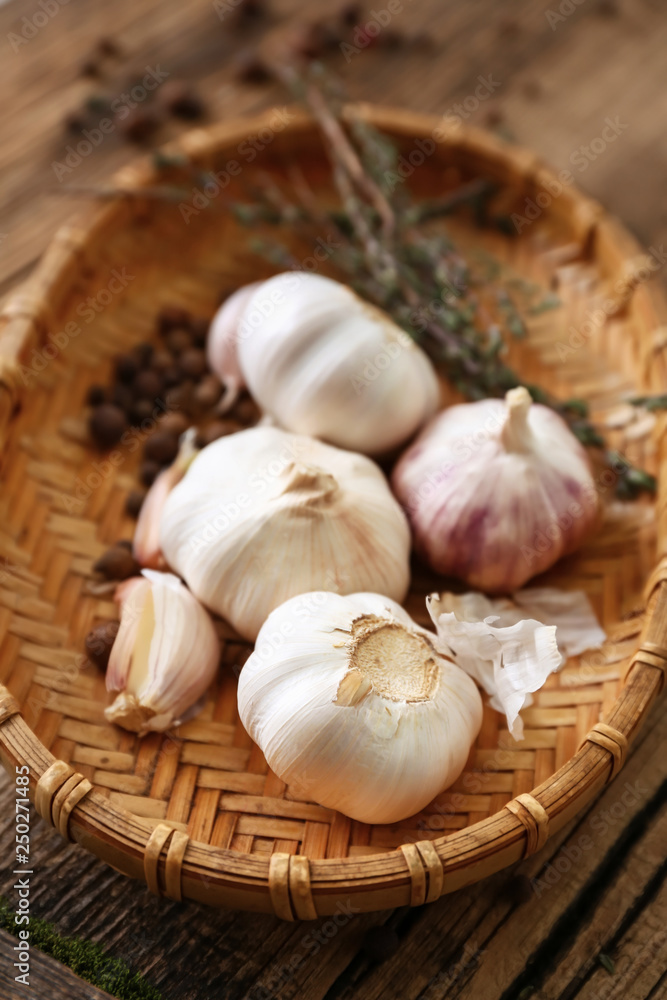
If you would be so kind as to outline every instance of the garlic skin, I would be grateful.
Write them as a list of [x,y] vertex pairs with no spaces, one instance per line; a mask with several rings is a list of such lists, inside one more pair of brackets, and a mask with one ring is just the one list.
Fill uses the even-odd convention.
[[417,548],[436,572],[461,578],[473,587],[489,593],[510,593],[579,547],[598,523],[600,503],[586,453],[562,419],[550,408],[533,403],[527,390],[521,387],[508,391],[505,401],[493,399],[450,407],[433,420],[401,458],[392,475],[393,489],[410,518]]
[[144,569],[142,576],[125,581],[117,590],[117,598],[121,604],[120,626],[112,648],[106,675],[106,690],[120,692],[113,703],[104,710],[107,720],[142,735],[150,731],[162,732],[181,722],[206,691],[216,674],[220,658],[219,642],[211,617],[181,582],[171,574]]
[[365,823],[392,823],[417,813],[459,776],[481,725],[483,705],[474,681],[434,648],[435,635],[417,626],[398,604],[378,594],[356,593],[347,597],[323,592],[296,596],[273,611],[259,633],[256,648],[241,671],[238,690],[239,715],[247,731],[260,748],[273,771],[300,794]]
[[423,350],[383,312],[360,298],[347,286],[318,275],[298,271],[282,273],[262,283],[245,308],[239,326],[238,360],[249,390],[259,405],[287,430],[324,439],[332,444],[371,455],[385,452],[407,440],[438,408],[439,386],[433,366]]
[[182,481],[169,493],[164,506],[160,530],[161,547],[168,562],[202,603],[223,617],[245,638],[254,639],[271,611],[291,596],[321,588],[343,593],[382,587],[391,597],[402,601],[409,585],[410,533],[408,523],[379,468],[368,458],[271,427],[257,427],[219,439],[203,449],[193,461]]
[[239,366],[237,354],[237,338],[239,322],[245,308],[252,296],[262,283],[254,282],[238,289],[226,299],[214,316],[207,336],[206,353],[209,366],[223,384],[225,392],[218,406],[218,412],[225,412],[234,404],[239,393],[246,385]]

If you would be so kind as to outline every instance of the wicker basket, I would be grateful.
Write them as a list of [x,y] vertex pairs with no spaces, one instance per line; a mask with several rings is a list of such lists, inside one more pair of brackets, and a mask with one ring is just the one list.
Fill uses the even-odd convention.
[[[0,501],[0,748],[6,769],[29,765],[31,793],[38,813],[69,838],[160,895],[277,914],[288,920],[331,914],[348,902],[360,910],[419,904],[478,880],[537,850],[619,771],[629,744],[664,682],[667,642],[664,475],[657,502],[609,503],[604,528],[580,553],[560,563],[545,579],[557,586],[586,589],[610,637],[603,650],[569,661],[524,713],[526,741],[516,745],[489,708],[462,777],[421,814],[394,826],[367,826],[297,797],[273,774],[237,719],[234,669],[224,668],[202,714],[172,733],[138,739],[104,721],[104,681],[82,656],[84,637],[97,620],[116,616],[111,600],[93,595],[87,585],[92,561],[115,539],[130,536],[134,525],[124,513],[125,495],[135,485],[136,452],[114,468],[87,446],[83,416],[86,391],[92,382],[108,379],[111,356],[152,335],[156,312],[165,304],[183,305],[200,315],[211,315],[221,292],[262,275],[258,259],[245,250],[248,233],[229,216],[227,197],[246,190],[257,168],[283,177],[295,160],[325,198],[328,170],[317,130],[306,116],[296,113],[281,132],[270,115],[192,132],[170,148],[203,169],[219,172],[219,192],[209,186],[186,224],[178,204],[140,192],[143,186],[183,181],[177,166],[161,170],[145,162],[121,172],[116,183],[139,194],[112,198],[58,233],[31,280],[15,293],[0,316],[0,434],[4,460]],[[547,383],[556,394],[586,397],[614,446],[648,469],[658,467],[662,424],[622,404],[632,392],[665,390],[666,376],[664,309],[655,288],[644,281],[646,260],[622,226],[572,187],[563,186],[531,154],[475,130],[451,125],[435,150],[414,172],[414,187],[428,196],[475,177],[493,178],[498,184],[497,210],[539,216],[512,239],[495,230],[476,231],[464,215],[452,223],[459,238],[489,250],[524,280],[549,288],[557,284],[562,306],[528,318],[529,337],[511,347],[511,361],[532,381]],[[426,116],[362,107],[355,110],[395,137],[408,161],[417,137],[429,137],[437,123]],[[256,161],[222,188],[245,139],[254,133],[267,139]],[[438,581],[418,573],[406,607],[425,624],[424,596]],[[229,629],[225,633],[225,664],[238,668],[250,651]],[[584,324],[610,294],[615,300],[603,323]]]

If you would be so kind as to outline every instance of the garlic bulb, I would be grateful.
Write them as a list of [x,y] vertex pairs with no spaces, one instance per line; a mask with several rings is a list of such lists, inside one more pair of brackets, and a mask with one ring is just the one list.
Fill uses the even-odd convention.
[[117,589],[117,598],[121,604],[120,626],[112,648],[106,678],[107,690],[120,692],[114,702],[104,711],[107,719],[141,735],[149,731],[163,731],[184,720],[205,692],[215,676],[220,658],[219,642],[210,615],[175,576],[144,569],[142,577],[129,579]]
[[273,611],[259,633],[255,650],[242,669],[238,690],[239,716],[276,774],[303,795],[365,823],[391,823],[417,813],[460,775],[481,724],[482,708],[479,692],[470,678],[434,648],[435,635],[417,626],[398,604],[378,594],[356,593],[347,597],[321,592],[296,596]]
[[303,272],[285,272],[262,283],[248,302],[239,325],[238,359],[249,390],[259,405],[287,430],[323,438],[336,445],[369,454],[377,454],[401,444],[437,410],[439,389],[433,365],[421,349],[383,312],[358,297],[350,288],[331,279]]
[[509,593],[581,545],[598,520],[599,502],[586,453],[560,417],[552,409],[533,403],[527,390],[521,387],[508,391],[505,401],[493,399],[450,407],[432,421],[398,462],[392,478],[394,491],[410,516],[417,547],[436,571],[461,578],[476,588],[491,593]]
[[257,427],[219,439],[202,450],[165,501],[159,538],[165,558],[201,602],[228,620],[242,636],[253,640],[270,612],[288,598],[318,588],[345,593],[380,587],[392,597],[401,601],[409,585],[410,528],[380,469],[368,458],[271,427]]
[[239,321],[244,309],[261,282],[254,282],[238,289],[225,300],[214,316],[208,333],[206,349],[208,363],[211,369],[218,377],[225,388],[225,392],[218,406],[219,412],[224,412],[235,403],[239,391],[246,386],[238,363],[237,350],[237,338]]

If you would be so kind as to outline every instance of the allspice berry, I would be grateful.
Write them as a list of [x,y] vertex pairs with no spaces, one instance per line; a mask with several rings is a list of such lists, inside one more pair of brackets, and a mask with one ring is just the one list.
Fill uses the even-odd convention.
[[165,413],[159,420],[159,425],[160,429],[178,437],[186,431],[189,427],[190,423],[186,416],[179,412],[174,411]]
[[101,448],[108,449],[118,443],[127,427],[126,417],[124,411],[116,405],[111,403],[103,403],[95,408],[92,412],[89,419],[89,430],[96,445]]
[[232,416],[245,426],[250,426],[256,424],[260,417],[260,409],[253,399],[248,395],[243,395],[234,406],[231,413]]
[[165,349],[155,350],[149,362],[149,367],[158,372],[162,373],[174,365],[174,358],[171,352]]
[[113,385],[111,392],[111,402],[122,409],[127,414],[133,403],[134,397],[130,387],[123,383],[118,382]]
[[89,389],[86,398],[87,404],[91,406],[98,406],[105,402],[107,398],[106,388],[98,384],[94,384]]
[[124,545],[116,544],[110,548],[94,563],[93,570],[109,580],[124,580],[140,573],[141,568],[135,559],[130,549]]
[[187,120],[196,120],[203,116],[204,110],[204,103],[193,87],[183,81],[177,80],[170,80],[163,84],[158,93],[158,98],[171,116]]
[[156,460],[146,460],[141,463],[139,470],[139,477],[141,481],[145,486],[150,487],[153,483],[163,468]]
[[205,411],[213,408],[220,399],[222,395],[223,389],[222,384],[216,375],[208,374],[203,377],[197,386],[195,386],[193,393],[193,400],[198,409]]
[[176,457],[179,447],[178,437],[172,433],[159,429],[147,441],[144,448],[144,455],[145,459],[155,461],[162,465],[170,464]]
[[146,399],[139,399],[134,401],[129,410],[129,418],[130,422],[133,426],[138,427],[142,425],[143,421],[148,420],[153,420],[153,415],[154,403]]
[[207,341],[208,333],[210,326],[210,320],[206,318],[194,318],[191,323],[192,342],[194,346],[201,349],[205,348]]
[[256,51],[250,50],[243,50],[238,54],[233,63],[233,74],[236,79],[242,82],[251,83],[262,83],[266,82],[272,77],[269,68]]
[[183,352],[179,358],[178,363],[179,367],[186,377],[196,379],[203,375],[207,368],[206,354],[202,350],[191,347]]
[[119,382],[130,384],[139,370],[139,364],[138,359],[130,354],[124,354],[117,357],[115,361],[115,377]]
[[144,341],[139,343],[133,347],[132,352],[133,356],[138,360],[140,367],[146,367],[150,362],[155,350],[154,346],[149,342]]
[[195,439],[195,447],[202,448],[220,438],[236,432],[241,429],[239,424],[234,421],[228,420],[216,420],[199,430]]
[[154,400],[162,393],[164,386],[163,378],[159,375],[161,374],[149,369],[138,373],[132,384],[132,389],[136,398],[150,400]]
[[87,658],[96,666],[103,670],[107,668],[112,647],[118,631],[119,621],[107,621],[93,628],[86,638],[85,643],[85,650]]
[[189,330],[181,327],[177,327],[170,331],[165,338],[165,342],[168,349],[177,357],[192,346],[192,339]]
[[166,306],[161,309],[158,315],[157,320],[158,329],[161,335],[165,336],[171,330],[177,328],[188,328],[191,318],[189,312],[182,307],[172,306]]
[[181,384],[184,376],[180,368],[174,364],[163,371],[162,376],[165,389],[170,389]]
[[144,490],[135,489],[130,492],[126,498],[125,509],[126,512],[130,517],[137,518],[143,504],[146,494]]

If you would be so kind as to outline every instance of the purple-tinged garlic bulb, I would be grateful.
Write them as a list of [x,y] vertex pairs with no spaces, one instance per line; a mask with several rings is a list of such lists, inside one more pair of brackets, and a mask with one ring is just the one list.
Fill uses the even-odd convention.
[[554,564],[560,557],[577,549],[596,526],[599,516],[599,501],[587,455],[562,419],[550,408],[534,403],[524,386],[508,391],[504,401],[495,399],[453,406],[438,415],[423,431],[398,462],[392,480],[395,493],[408,513],[418,550],[436,572],[464,579],[469,585],[488,593],[510,593]]

